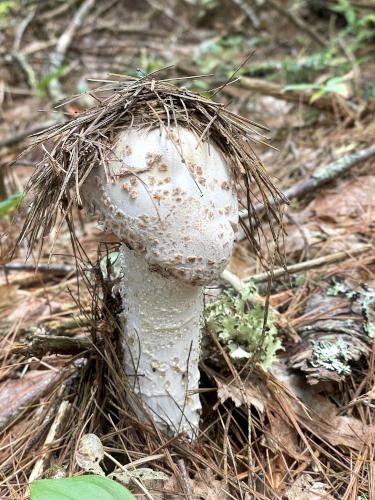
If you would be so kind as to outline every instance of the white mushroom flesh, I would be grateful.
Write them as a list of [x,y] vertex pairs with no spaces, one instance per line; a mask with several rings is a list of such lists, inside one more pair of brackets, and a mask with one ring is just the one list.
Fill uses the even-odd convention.
[[200,142],[193,132],[183,128],[144,130],[126,130],[120,134],[107,168],[99,167],[93,169],[83,187],[82,194],[88,205],[99,213],[107,230],[114,233],[123,244],[123,298],[126,323],[124,338],[124,364],[130,380],[135,380],[135,390],[142,395],[143,400],[152,411],[158,424],[175,432],[183,430],[192,438],[199,424],[200,405],[198,395],[193,393],[198,388],[199,376],[198,368],[200,327],[203,305],[201,287],[215,279],[229,263],[238,219],[237,196],[231,172],[218,148],[211,143]]

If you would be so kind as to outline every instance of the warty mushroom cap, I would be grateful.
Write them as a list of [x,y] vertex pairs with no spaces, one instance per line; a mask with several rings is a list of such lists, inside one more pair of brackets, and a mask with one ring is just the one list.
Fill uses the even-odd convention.
[[180,127],[159,129],[127,129],[120,133],[112,150],[107,169],[100,167],[94,168],[83,185],[82,194],[91,211],[98,211],[106,230],[112,232],[131,249],[144,256],[151,270],[155,270],[165,277],[172,277],[192,285],[204,285],[216,278],[227,265],[230,259],[238,217],[237,195],[230,169],[217,146],[210,142],[199,142],[198,136],[190,130]]

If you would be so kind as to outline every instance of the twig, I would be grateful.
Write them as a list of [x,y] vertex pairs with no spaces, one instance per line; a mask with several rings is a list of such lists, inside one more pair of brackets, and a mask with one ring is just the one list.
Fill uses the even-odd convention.
[[[375,144],[366,148],[345,156],[329,164],[313,174],[312,176],[288,188],[284,193],[285,197],[290,200],[299,200],[307,194],[315,191],[338,177],[343,175],[353,167],[375,155]],[[254,211],[258,214],[263,211],[263,204],[259,204],[255,206]],[[248,217],[246,211],[242,211],[241,215],[241,219],[245,220]],[[240,233],[236,240],[240,241],[244,238],[244,234]],[[270,200],[269,202],[272,206],[274,202]]]
[[[71,22],[67,28],[59,38],[55,49],[51,56],[50,63],[50,72],[53,73],[61,69],[66,53],[78,28],[82,25],[84,19],[95,4],[95,0],[85,0],[75,14]],[[51,96],[54,100],[58,100],[63,99],[64,95],[61,89],[61,85],[58,78],[52,78],[48,85],[48,89]]]
[[327,47],[327,42],[306,23],[297,15],[292,13],[290,9],[287,9],[281,6],[279,1],[271,0],[265,0],[265,4],[267,4],[270,6],[280,14],[285,17],[291,22],[300,30],[304,33],[310,36],[311,39],[323,47]]
[[331,181],[344,174],[353,167],[375,155],[375,145],[372,146],[342,157],[335,161],[329,164],[313,174],[310,178],[304,180],[286,190],[285,195],[288,199],[299,199],[309,192],[314,191]]
[[32,271],[60,275],[66,275],[71,273],[76,272],[75,268],[71,266],[67,265],[57,264],[42,264],[44,263],[33,264],[21,262],[11,262],[6,264],[0,265],[0,270],[1,268],[7,271],[17,271],[21,270],[26,271]]
[[[44,442],[44,449],[48,448],[58,437],[65,422],[71,408],[71,404],[67,401],[62,401],[59,407],[54,420],[50,428],[46,438]],[[29,478],[29,483],[34,480],[38,478],[42,477],[44,471],[48,462],[49,458],[51,454],[51,450],[47,450],[42,457],[39,458],[35,464]]]
[[[294,274],[338,262],[348,259],[366,252],[374,248],[373,245],[367,244],[351,250],[339,252],[303,262],[288,266],[286,269],[282,268],[275,269],[273,272],[273,278],[277,278],[285,276],[285,275]],[[261,273],[246,279],[245,282],[250,280],[256,283],[259,283],[267,281],[269,277],[269,273]]]
[[19,354],[28,357],[34,357],[41,358],[49,353],[51,354],[70,355],[75,355],[88,350],[92,349],[92,342],[87,337],[78,337],[74,338],[63,336],[47,336],[37,335],[32,337],[29,342],[15,343],[10,350],[10,354],[15,355]]
[[183,459],[179,459],[177,463],[181,474],[181,479],[183,487],[185,498],[188,500],[193,500],[193,498],[190,485],[188,476],[185,465]]

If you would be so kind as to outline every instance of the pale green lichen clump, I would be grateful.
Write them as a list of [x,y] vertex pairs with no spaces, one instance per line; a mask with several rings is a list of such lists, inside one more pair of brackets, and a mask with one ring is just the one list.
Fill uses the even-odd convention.
[[281,347],[281,342],[277,337],[277,330],[274,325],[271,313],[268,314],[267,329],[262,345],[260,345],[261,341],[264,318],[264,308],[259,305],[251,305],[248,300],[249,296],[257,290],[252,283],[248,283],[241,293],[237,293],[232,289],[225,290],[219,298],[206,305],[204,315],[206,324],[206,328],[215,333],[223,346],[228,352],[234,363],[243,362],[250,358],[260,349],[259,360],[264,369],[269,369],[275,360],[275,354]]
[[331,371],[335,371],[341,375],[347,375],[351,373],[351,369],[349,362],[352,358],[349,348],[349,346],[345,341],[340,338],[338,338],[335,343],[324,341],[313,342],[313,359],[311,362],[312,367],[323,368]]

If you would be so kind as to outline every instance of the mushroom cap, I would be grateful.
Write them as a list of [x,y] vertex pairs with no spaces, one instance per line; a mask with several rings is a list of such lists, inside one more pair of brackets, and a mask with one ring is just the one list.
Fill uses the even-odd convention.
[[190,130],[180,127],[157,129],[126,129],[120,133],[109,158],[107,171],[101,166],[95,167],[89,175],[82,188],[82,197],[92,211],[98,211],[106,229],[114,234],[131,249],[144,256],[151,269],[166,277],[172,277],[193,285],[206,285],[220,274],[229,262],[234,240],[234,232],[238,223],[238,208],[237,195],[230,169],[217,146],[209,142],[199,142],[198,136]]

